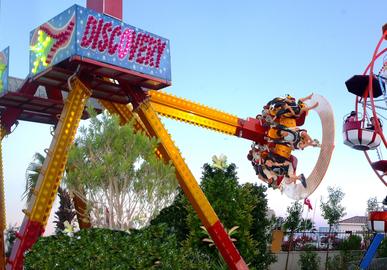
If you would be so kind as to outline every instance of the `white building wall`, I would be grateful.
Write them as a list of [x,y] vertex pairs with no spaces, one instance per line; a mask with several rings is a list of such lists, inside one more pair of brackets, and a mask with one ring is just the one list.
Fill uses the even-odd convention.
[[340,223],[338,226],[338,231],[348,231],[357,232],[364,231],[365,227],[366,229],[366,224],[362,224],[346,223]]

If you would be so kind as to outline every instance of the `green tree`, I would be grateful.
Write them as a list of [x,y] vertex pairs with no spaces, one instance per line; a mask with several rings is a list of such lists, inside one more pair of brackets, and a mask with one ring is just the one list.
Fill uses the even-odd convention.
[[[321,198],[321,202],[320,206],[322,213],[323,218],[326,220],[329,226],[328,236],[330,236],[332,229],[339,221],[345,214],[345,208],[340,204],[345,195],[340,188],[328,187],[328,199],[325,203]],[[327,249],[325,263],[325,270],[326,270],[328,266],[329,248],[330,240],[327,244]]]
[[35,153],[33,157],[33,161],[28,165],[25,175],[26,175],[26,183],[24,192],[22,196],[22,200],[26,199],[26,203],[28,204],[32,198],[33,192],[37,183],[39,175],[45,159],[45,156],[37,152],[38,153]]
[[378,203],[377,198],[378,197],[371,197],[367,200],[367,204],[366,213],[368,216],[369,212],[374,211],[380,211],[381,209],[381,208]]
[[155,138],[148,138],[144,133],[134,132],[133,122],[121,126],[117,117],[105,113],[97,117],[91,117],[89,126],[80,128],[80,133],[69,153],[68,165],[67,184],[72,190],[83,190],[87,199],[92,220],[94,226],[125,230],[132,228],[138,228],[145,225],[164,207],[168,205],[173,201],[177,184],[174,169],[170,164],[166,164],[155,156],[155,151],[158,142]]
[[[370,212],[375,211],[382,211],[382,207],[379,205],[376,195],[375,197],[371,197],[367,200],[367,204],[366,208],[365,215],[368,216]],[[366,246],[365,245],[366,250],[368,247],[367,245],[372,242],[371,241],[373,236],[373,233],[371,229],[368,225],[369,224],[365,224],[362,226],[363,232],[362,231],[363,240]]]
[[316,230],[314,223],[311,219],[307,218],[306,219],[302,218],[300,225],[300,229],[305,232],[315,232]]
[[275,258],[267,247],[268,243],[271,243],[272,237],[272,232],[274,220],[274,216],[268,216],[269,211],[268,207],[268,203],[266,195],[267,187],[263,185],[259,185],[248,183],[242,185],[243,192],[250,193],[253,197],[253,203],[254,207],[251,214],[252,214],[253,221],[250,231],[252,238],[256,241],[259,252],[255,260],[255,265],[257,269],[267,269],[271,263],[275,262]]
[[288,263],[290,250],[293,248],[294,233],[299,229],[302,223],[302,207],[303,207],[301,203],[297,201],[296,201],[291,204],[291,205],[287,207],[287,217],[286,217],[283,225],[284,229],[289,235],[288,246],[286,262],[285,269],[286,270],[288,269]]
[[187,208],[188,202],[184,196],[183,190],[179,188],[179,191],[173,202],[170,206],[166,207],[160,211],[159,215],[154,218],[150,223],[153,226],[161,224],[166,224],[168,229],[171,233],[175,234],[177,239],[180,243],[184,241],[187,237],[189,232],[189,228],[186,221],[188,213]]
[[[268,211],[266,195],[266,186],[250,184],[239,185],[236,176],[236,168],[234,164],[227,164],[225,157],[213,158],[214,165],[205,164],[203,167],[202,187],[204,192],[225,226],[227,231],[229,231],[236,226],[239,226],[237,230],[233,230],[233,237],[236,241],[235,243],[242,255],[249,263],[250,269],[267,269],[269,264],[275,261],[275,257],[270,252],[267,247],[271,240],[271,230],[273,226],[272,222],[267,215]],[[199,255],[206,257],[210,255],[214,264],[211,269],[223,269],[225,265],[213,245],[209,246],[208,242],[202,241],[209,236],[200,228],[201,224],[194,211],[181,191],[180,191],[173,204],[163,209],[157,217],[151,221],[151,226],[166,223],[168,229],[172,233],[176,234],[178,240],[183,243],[183,249],[191,250],[185,254],[196,254],[196,256],[188,255],[198,259]],[[249,254],[250,250],[246,253],[245,249],[252,244],[257,251],[254,256]],[[247,238],[247,244],[244,244],[245,238]]]
[[[251,184],[239,185],[237,175],[235,164],[227,164],[224,157],[220,157],[221,162],[216,162],[220,159],[213,159],[215,164],[212,166],[204,163],[201,184],[202,189],[227,231],[238,225],[238,229],[234,231],[235,244],[243,257],[249,265],[250,269],[267,269],[269,264],[274,261],[274,257],[267,251],[267,245],[270,241],[269,232],[269,222],[266,216],[267,204],[267,200],[264,194],[265,188],[256,186]],[[189,233],[184,245],[190,247],[194,250],[200,250],[202,253],[207,254],[215,261],[219,261],[219,256],[215,248],[202,240],[207,237],[200,228],[201,223],[196,214],[191,206],[187,204],[188,215],[187,216],[187,224],[189,228]]]

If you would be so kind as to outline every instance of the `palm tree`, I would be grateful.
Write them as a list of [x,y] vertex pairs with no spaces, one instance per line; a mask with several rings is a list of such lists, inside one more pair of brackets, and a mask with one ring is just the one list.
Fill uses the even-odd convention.
[[45,158],[42,154],[36,152],[33,157],[33,161],[28,165],[26,172],[26,181],[25,190],[22,196],[23,201],[25,198],[28,205],[32,197],[33,193],[34,190],[38,180],[39,175],[41,171]]
[[[22,196],[22,200],[26,199],[27,206],[31,199],[39,177],[41,171],[45,160],[45,156],[37,152],[33,155],[33,160],[28,166],[26,172],[26,181],[25,190]],[[57,226],[57,230],[63,230],[64,228],[63,222],[67,220],[70,224],[75,214],[73,210],[73,204],[68,193],[67,189],[59,187],[58,189],[58,193],[60,200],[60,205],[58,210],[55,214],[57,219],[55,222]]]
[[311,219],[307,218],[306,219],[302,219],[300,226],[300,229],[304,232],[308,232],[315,233],[316,231],[316,229],[314,223]]

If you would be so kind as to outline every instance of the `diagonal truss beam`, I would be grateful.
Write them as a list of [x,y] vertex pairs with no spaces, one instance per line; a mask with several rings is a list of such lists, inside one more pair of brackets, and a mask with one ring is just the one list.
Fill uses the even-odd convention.
[[27,210],[23,211],[25,215],[23,222],[14,244],[11,255],[6,266],[7,270],[13,269],[18,270],[23,268],[24,252],[32,246],[43,233],[61,180],[67,160],[69,148],[73,141],[86,103],[92,92],[78,79],[75,76],[70,83],[72,89],[66,101],[58,123],[48,152],[40,173],[37,184]]

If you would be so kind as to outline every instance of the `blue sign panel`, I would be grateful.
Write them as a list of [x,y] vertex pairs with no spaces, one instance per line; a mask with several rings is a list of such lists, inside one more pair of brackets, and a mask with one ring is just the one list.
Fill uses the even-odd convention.
[[133,71],[136,73],[143,74],[169,82],[171,81],[170,56],[170,51],[169,40],[126,24],[121,21],[79,6],[75,5],[43,25],[31,32],[31,45],[30,60],[31,74],[34,75],[44,70],[49,66],[54,65],[74,55],[109,64]]
[[8,91],[8,86],[9,66],[9,46],[2,51],[0,53],[0,95],[2,95],[6,92]]

